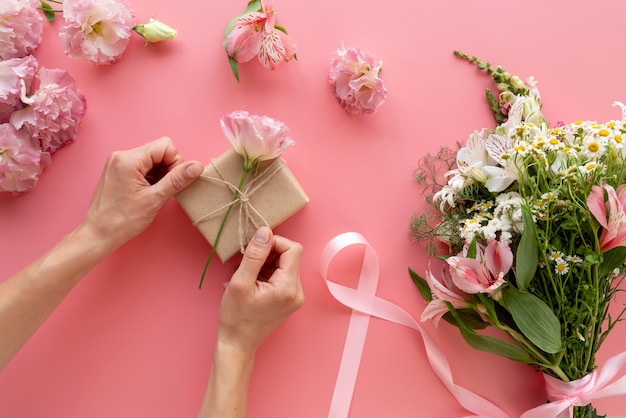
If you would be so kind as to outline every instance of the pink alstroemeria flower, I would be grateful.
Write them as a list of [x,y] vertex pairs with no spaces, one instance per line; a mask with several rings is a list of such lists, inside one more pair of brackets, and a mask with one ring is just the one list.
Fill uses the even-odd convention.
[[455,285],[448,270],[443,270],[441,280],[433,275],[431,271],[426,271],[426,281],[428,284],[433,298],[428,304],[422,313],[421,318],[422,322],[431,319],[436,327],[443,315],[449,311],[446,302],[450,303],[455,309],[461,309],[471,306],[466,295]]
[[63,0],[63,14],[66,24],[59,30],[59,35],[64,45],[66,54],[71,58],[82,59],[98,64],[110,64],[121,57],[128,45],[134,23],[134,16],[125,0]]
[[244,158],[244,163],[247,168],[261,161],[274,159],[281,155],[287,148],[295,144],[294,140],[288,136],[288,127],[282,122],[266,116],[250,115],[248,112],[239,110],[223,117],[220,121],[221,126],[224,134],[231,144],[236,152]]
[[16,194],[28,191],[34,187],[42,171],[50,162],[50,154],[42,151],[35,145],[25,130],[18,131],[9,123],[0,124],[0,192],[9,192]]
[[63,146],[73,141],[77,134],[78,127],[86,110],[86,101],[83,95],[77,87],[75,81],[67,71],[59,69],[53,69],[41,68],[38,75],[39,83],[37,90],[29,96],[23,92],[22,100],[27,106],[13,113],[10,118],[11,124],[18,130],[25,126],[32,136],[39,144],[42,151],[53,153]]
[[[587,206],[596,219],[603,228],[599,241],[601,247],[601,251],[605,252],[613,248],[626,245],[626,185],[620,185],[617,190],[605,183],[602,187],[593,185],[592,190],[587,199]],[[605,191],[608,199],[605,202]]]
[[43,18],[41,13],[37,8],[42,6],[39,0],[4,0],[0,2],[0,60],[6,60],[12,58],[19,58],[24,57],[32,53],[39,45],[42,39],[43,23]]
[[486,293],[492,296],[504,282],[504,277],[512,266],[513,260],[513,254],[508,244],[492,239],[490,239],[484,251],[478,250],[476,259],[459,256],[449,257],[447,261],[451,268],[452,280],[457,287],[468,294]]
[[244,14],[235,20],[233,29],[228,36],[226,44],[228,55],[238,62],[246,62],[257,56],[262,65],[267,68],[273,69],[281,63],[291,60],[297,52],[297,47],[294,41],[284,32],[276,28],[275,9],[273,5],[273,0],[262,0],[261,5],[261,11]]
[[358,48],[346,48],[342,45],[332,57],[328,74],[330,87],[338,102],[350,114],[373,114],[384,102],[388,91],[379,75],[382,68],[382,62],[377,60],[370,54]]

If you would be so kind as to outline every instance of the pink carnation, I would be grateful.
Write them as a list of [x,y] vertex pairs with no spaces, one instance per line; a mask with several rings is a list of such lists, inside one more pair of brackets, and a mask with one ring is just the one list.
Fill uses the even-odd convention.
[[64,0],[63,5],[63,16],[67,24],[60,29],[59,35],[64,45],[66,54],[71,58],[82,59],[98,64],[109,64],[119,59],[126,49],[128,45],[134,23],[134,16],[125,0]]
[[15,194],[28,191],[34,187],[38,180],[39,176],[43,170],[50,162],[50,154],[42,151],[33,143],[27,132],[23,130],[19,131],[14,128],[11,124],[5,123],[0,125],[0,192],[11,192]]
[[22,96],[22,100],[27,106],[13,113],[10,118],[11,123],[17,130],[26,127],[43,151],[52,153],[75,139],[78,127],[86,110],[86,102],[84,97],[77,87],[75,81],[67,71],[59,69],[53,69],[41,68],[38,76],[39,80],[39,87],[30,97]]
[[375,113],[379,106],[383,104],[386,98],[387,91],[379,74],[382,67],[382,62],[377,62],[373,56],[363,50],[341,46],[333,57],[329,71],[329,82],[333,93],[342,107],[349,113],[354,114],[358,113],[367,114]]
[[30,55],[23,58],[14,58],[3,61],[0,61],[0,123],[8,123],[11,113],[23,106],[20,100],[22,87],[28,92],[37,71],[38,63],[34,56]]
[[2,0],[0,3],[0,59],[4,60],[12,58],[20,58],[30,54],[38,47],[42,39],[43,23],[43,18],[41,13],[37,8],[41,6],[40,0]]

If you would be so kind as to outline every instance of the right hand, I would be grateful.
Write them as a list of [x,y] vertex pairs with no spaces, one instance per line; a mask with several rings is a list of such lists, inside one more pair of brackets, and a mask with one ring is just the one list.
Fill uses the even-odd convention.
[[[300,244],[279,236],[275,236],[269,228],[261,227],[257,231],[245,250],[241,264],[228,283],[220,306],[219,319],[218,340],[246,356],[253,355],[260,343],[290,315],[304,305],[304,296],[299,277],[299,268],[303,250]],[[262,278],[266,271],[269,278]]]

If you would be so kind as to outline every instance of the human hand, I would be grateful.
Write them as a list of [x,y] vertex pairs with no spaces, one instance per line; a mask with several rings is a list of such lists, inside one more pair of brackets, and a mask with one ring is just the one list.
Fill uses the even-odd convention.
[[219,317],[218,341],[227,345],[244,356],[252,356],[262,341],[290,315],[303,305],[304,297],[299,277],[299,268],[303,249],[300,244],[279,236],[275,236],[268,227],[260,227],[246,248],[240,265],[227,286],[220,306]]
[[85,219],[82,225],[89,227],[96,236],[102,238],[107,250],[111,251],[143,232],[150,224],[166,201],[175,194],[185,188],[201,175],[204,167],[198,162],[192,161],[184,162],[170,138],[163,137],[131,150],[113,152],[108,158]]

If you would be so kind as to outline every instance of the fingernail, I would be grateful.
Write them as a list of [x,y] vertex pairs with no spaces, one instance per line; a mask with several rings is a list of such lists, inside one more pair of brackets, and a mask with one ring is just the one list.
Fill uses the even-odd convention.
[[256,232],[254,236],[255,241],[260,244],[267,244],[269,240],[270,232],[269,228],[265,227],[260,227]]
[[189,165],[186,169],[186,174],[189,178],[193,178],[197,177],[202,173],[203,169],[202,165],[198,163],[196,163]]

